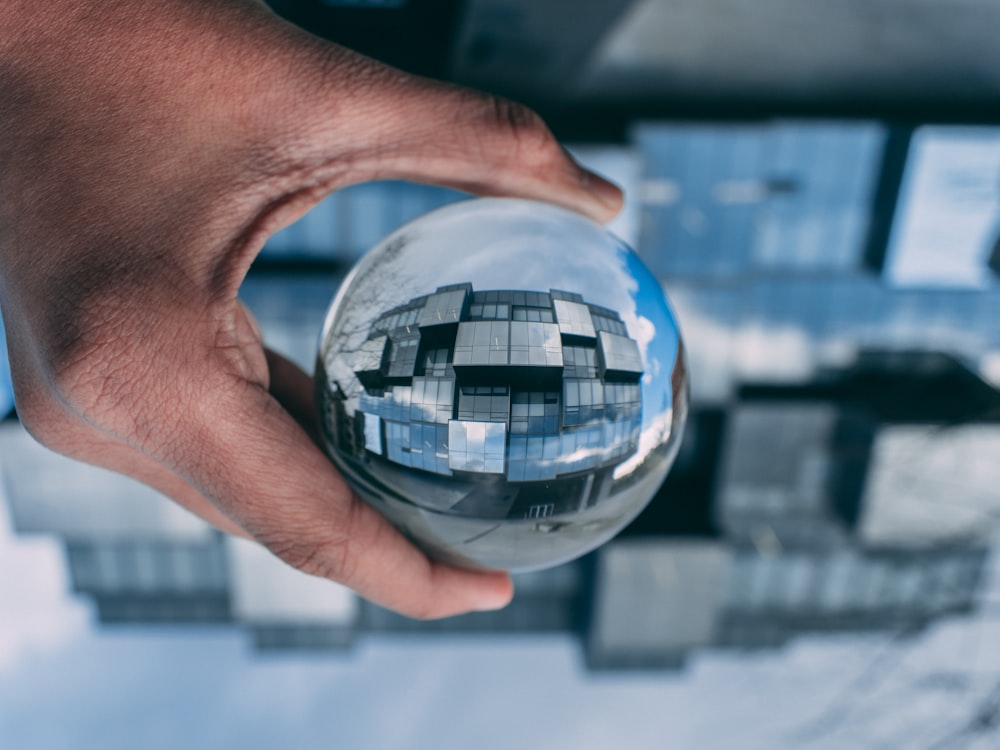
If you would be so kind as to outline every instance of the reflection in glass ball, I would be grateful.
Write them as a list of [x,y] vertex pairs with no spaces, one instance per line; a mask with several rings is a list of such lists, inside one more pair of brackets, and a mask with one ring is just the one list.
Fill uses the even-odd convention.
[[483,199],[463,202],[435,211],[397,230],[364,256],[345,280],[326,318],[317,365],[317,391],[326,450],[356,491],[430,555],[459,565],[522,571],[556,565],[583,554],[611,538],[640,512],[661,484],[678,449],[687,407],[687,374],[678,330],[659,283],[625,244],[600,226],[577,214],[544,204],[508,199]]

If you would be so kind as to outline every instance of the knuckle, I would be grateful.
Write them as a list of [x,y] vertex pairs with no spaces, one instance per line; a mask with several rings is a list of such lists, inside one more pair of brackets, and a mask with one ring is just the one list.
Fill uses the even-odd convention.
[[561,154],[561,150],[556,140],[540,116],[533,110],[519,103],[494,95],[487,95],[487,114],[500,136],[505,139],[517,158],[535,162],[552,160]]

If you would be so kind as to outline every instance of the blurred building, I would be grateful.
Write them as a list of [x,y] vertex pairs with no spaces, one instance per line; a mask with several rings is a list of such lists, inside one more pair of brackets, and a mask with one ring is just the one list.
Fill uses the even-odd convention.
[[[630,194],[620,229],[668,289],[685,339],[692,389],[689,425],[674,468],[650,506],[621,537],[580,561],[517,578],[517,597],[508,609],[429,623],[413,621],[359,600],[344,589],[299,575],[249,543],[223,538],[150,491],[128,480],[54,456],[32,444],[12,421],[0,430],[0,462],[14,526],[21,533],[52,533],[64,539],[74,589],[94,599],[100,619],[108,623],[234,623],[246,628],[260,650],[344,650],[366,633],[573,633],[591,668],[677,667],[700,648],[775,648],[806,632],[910,629],[975,608],[998,508],[1000,432],[1000,297],[993,269],[1000,216],[998,129],[903,128],[875,123],[764,122],[742,125],[644,123],[633,128],[628,145],[586,151],[588,159],[613,165]],[[461,196],[435,188],[381,182],[342,190],[269,242],[241,292],[272,345],[311,371],[323,315],[349,262],[401,222]],[[374,347],[368,411],[384,422],[355,432],[358,448],[403,456],[384,403],[390,388],[455,374],[458,342],[441,361],[398,338]],[[453,389],[451,407],[485,415],[499,396],[513,433],[514,396]],[[470,304],[478,304],[482,324],[487,306],[509,304],[468,289],[456,326],[474,323]],[[598,361],[594,334],[594,360],[572,356],[576,377],[589,378]],[[934,204],[964,206],[962,225],[933,210]],[[565,428],[568,399],[560,383],[556,428]],[[544,309],[553,309],[557,295],[544,291]]]

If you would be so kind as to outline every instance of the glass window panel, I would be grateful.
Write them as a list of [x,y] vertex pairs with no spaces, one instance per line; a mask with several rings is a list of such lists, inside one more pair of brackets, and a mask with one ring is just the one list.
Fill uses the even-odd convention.
[[489,346],[492,339],[492,327],[490,323],[486,322],[477,322],[471,324],[474,329],[474,343],[478,346]]
[[542,457],[543,444],[541,438],[535,436],[527,437],[526,450],[526,455],[529,460],[540,460]]
[[565,334],[587,337],[591,338],[595,336],[595,332],[590,312],[587,306],[580,303],[557,299],[553,304],[560,331]]
[[381,420],[377,415],[363,413],[365,448],[371,452],[381,456],[383,452],[381,441]]
[[579,391],[580,385],[578,381],[564,381],[564,390],[567,407],[578,407],[580,402],[580,395]]

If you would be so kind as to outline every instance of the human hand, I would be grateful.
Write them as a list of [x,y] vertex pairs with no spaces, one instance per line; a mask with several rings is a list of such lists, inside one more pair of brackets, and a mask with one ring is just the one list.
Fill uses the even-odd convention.
[[296,569],[342,582],[381,605],[424,619],[505,605],[512,593],[508,575],[472,572],[429,561],[351,491],[301,425],[313,418],[312,379],[289,362],[265,350],[256,324],[237,301],[238,287],[265,240],[335,189],[364,180],[394,178],[445,185],[481,195],[508,195],[550,201],[606,221],[620,209],[620,191],[572,162],[533,113],[507,101],[404,74],[295,29],[253,0],[110,0],[95,4],[62,0],[41,4],[14,0],[0,27],[0,292],[20,418],[37,439],[59,452],[125,473],[151,485],[222,530],[256,539]]

